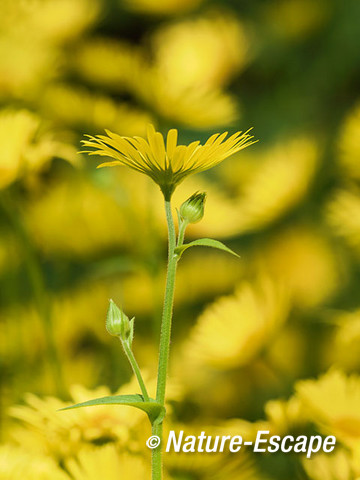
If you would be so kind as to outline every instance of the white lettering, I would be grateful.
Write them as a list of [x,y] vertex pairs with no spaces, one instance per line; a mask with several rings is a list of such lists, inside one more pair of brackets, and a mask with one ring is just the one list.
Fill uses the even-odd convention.
[[258,431],[257,434],[255,443],[253,452],[254,451],[256,453],[265,452],[266,450],[265,448],[261,449],[259,449],[259,444],[261,443],[265,443],[268,441],[265,439],[261,439],[262,434],[269,434],[269,431]]
[[170,433],[168,439],[166,450],[166,452],[169,452],[171,447],[171,444],[173,441],[174,445],[174,450],[177,454],[180,450],[182,440],[184,433],[184,431],[181,431],[180,430],[178,443],[176,443],[176,435],[175,431],[170,431]]
[[[335,447],[336,443],[336,437],[334,436],[329,436],[325,438],[323,446],[323,450],[325,453],[329,453],[333,451]],[[326,448],[329,444],[330,448]]]
[[[287,453],[291,451],[293,447],[292,444],[293,441],[294,443],[294,437],[290,435],[284,437],[281,443],[281,451],[285,453]],[[286,448],[286,444],[289,439],[290,444],[288,448]]]
[[[315,453],[319,451],[321,447],[322,442],[322,438],[319,436],[311,436],[310,439],[307,454],[307,458],[310,458],[312,453]],[[315,441],[316,440],[317,440],[317,444],[315,448],[316,449],[313,449],[313,445]]]
[[230,442],[229,449],[231,453],[236,453],[241,450],[242,441],[243,441],[241,436],[235,436],[231,438]]
[[272,436],[269,441],[270,445],[271,445],[275,448],[268,447],[268,452],[273,453],[277,452],[278,451],[280,446],[279,444],[280,440],[280,436]]
[[190,452],[194,453],[195,451],[196,437],[194,436],[190,435],[185,438],[185,442],[182,449],[183,452],[186,453]]

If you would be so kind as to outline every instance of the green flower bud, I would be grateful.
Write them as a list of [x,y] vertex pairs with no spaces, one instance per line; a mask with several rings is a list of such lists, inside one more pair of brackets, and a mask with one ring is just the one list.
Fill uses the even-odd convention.
[[131,345],[133,337],[134,319],[130,320],[125,314],[115,303],[112,299],[110,299],[109,308],[107,313],[106,324],[106,329],[110,335],[118,336],[122,342],[126,341]]
[[206,197],[206,193],[204,192],[201,193],[197,192],[191,196],[181,205],[180,210],[180,215],[183,221],[185,221],[188,223],[196,223],[200,221],[204,215],[204,209]]

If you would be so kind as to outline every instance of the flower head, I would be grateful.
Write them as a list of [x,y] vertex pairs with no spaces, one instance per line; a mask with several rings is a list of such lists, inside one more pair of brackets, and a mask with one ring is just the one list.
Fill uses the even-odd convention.
[[115,303],[111,298],[109,304],[109,308],[107,313],[106,324],[106,328],[109,334],[114,336],[118,336],[122,342],[129,342],[131,346],[134,330],[134,319],[130,320],[125,314]]
[[203,146],[198,140],[186,146],[177,144],[178,133],[176,129],[170,129],[167,135],[166,146],[162,134],[156,131],[153,126],[149,124],[147,132],[147,139],[140,137],[124,137],[106,130],[107,135],[88,136],[89,140],[83,140],[84,146],[95,148],[95,150],[83,152],[114,158],[114,161],[103,163],[98,167],[113,166],[127,166],[151,177],[160,187],[165,197],[170,198],[176,187],[186,176],[212,168],[226,158],[254,143],[253,137],[247,133],[238,132],[226,139],[227,133],[212,135]]
[[192,195],[181,205],[180,210],[180,215],[183,220],[189,223],[197,223],[203,218],[204,214],[204,209],[206,198],[206,193],[204,192],[201,193],[197,192]]

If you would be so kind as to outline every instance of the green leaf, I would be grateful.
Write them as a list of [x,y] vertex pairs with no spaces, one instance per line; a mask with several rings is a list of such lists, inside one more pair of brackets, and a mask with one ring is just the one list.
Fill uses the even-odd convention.
[[216,240],[207,238],[202,238],[204,239],[199,239],[189,243],[179,246],[175,248],[175,254],[177,254],[180,258],[182,254],[186,249],[187,249],[194,246],[204,246],[214,248],[221,250],[222,250],[238,257],[240,256],[237,254],[221,242]]
[[108,396],[91,400],[73,405],[60,409],[60,411],[84,407],[103,405],[122,405],[134,407],[146,412],[152,424],[156,424],[161,423],[165,416],[166,411],[164,406],[163,406],[152,399],[148,402],[144,401],[143,395],[135,394],[133,395],[122,395]]

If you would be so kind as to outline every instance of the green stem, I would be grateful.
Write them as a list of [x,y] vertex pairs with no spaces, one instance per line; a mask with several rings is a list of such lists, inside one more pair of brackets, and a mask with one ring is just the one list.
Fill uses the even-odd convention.
[[188,225],[188,222],[184,220],[180,223],[179,232],[177,246],[181,246],[183,244],[185,233],[185,231]]
[[149,402],[149,396],[143,379],[141,373],[140,369],[133,353],[130,347],[126,342],[122,342],[124,350],[130,363],[134,373],[138,381],[142,394],[144,398],[145,402]]
[[156,398],[157,402],[163,405],[165,404],[165,400],[167,373],[171,331],[171,326],[174,296],[175,278],[177,262],[177,258],[174,253],[176,242],[176,237],[174,224],[171,209],[170,200],[165,200],[165,206],[166,216],[168,227],[169,242],[168,247],[168,262],[166,284],[162,321],[160,340],[159,359],[158,367],[157,388]]
[[13,230],[21,246],[24,263],[33,292],[34,299],[43,325],[44,333],[46,340],[47,352],[55,388],[59,396],[64,396],[66,391],[63,379],[63,373],[56,345],[50,300],[45,285],[45,281],[38,257],[29,235],[25,226],[21,220],[20,212],[9,207],[5,201],[1,201],[1,208]]
[[[156,401],[162,405],[165,405],[165,399],[167,375],[170,344],[173,306],[177,257],[174,252],[176,245],[176,236],[174,223],[171,208],[171,204],[170,199],[165,199],[165,208],[168,230],[168,259],[166,283],[164,303],[162,318],[160,341],[158,370],[157,385]],[[162,480],[162,424],[152,426],[152,434],[157,435],[160,439],[160,445],[152,453],[152,480]]]

